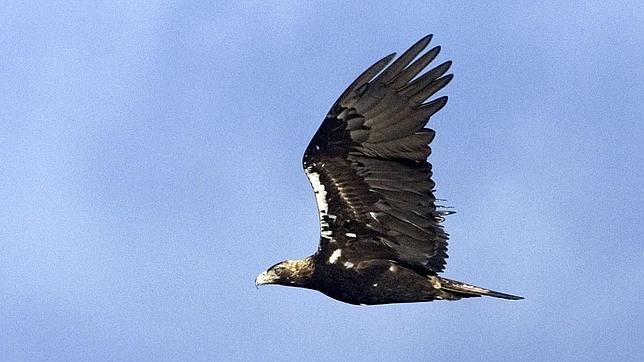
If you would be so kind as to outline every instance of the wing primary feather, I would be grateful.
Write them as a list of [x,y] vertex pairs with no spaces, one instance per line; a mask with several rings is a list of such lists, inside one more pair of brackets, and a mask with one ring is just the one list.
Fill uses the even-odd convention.
[[440,52],[441,46],[436,46],[423,55],[402,71],[391,82],[392,87],[397,89],[403,87],[426,67],[429,63],[433,61]]
[[375,81],[386,83],[390,81],[402,71],[406,67],[410,64],[413,59],[425,49],[430,42],[433,36],[434,35],[430,34],[421,39],[406,51],[397,59],[381,73]]
[[338,99],[338,103],[342,103],[352,92],[358,89],[366,84],[376,76],[380,71],[387,66],[396,55],[396,53],[392,53],[378,61],[371,66],[355,79],[351,84],[342,94]]
[[406,96],[410,97],[429,85],[433,81],[440,77],[448,71],[452,63],[450,60],[439,65],[416,79],[404,87],[401,91]]
[[427,117],[430,117],[444,107],[447,102],[448,98],[447,96],[443,96],[427,103],[423,103],[419,108],[425,111],[426,111]]
[[437,79],[433,81],[412,96],[411,99],[417,103],[421,103],[430,97],[441,89],[445,86],[452,80],[453,76],[451,73],[445,76]]

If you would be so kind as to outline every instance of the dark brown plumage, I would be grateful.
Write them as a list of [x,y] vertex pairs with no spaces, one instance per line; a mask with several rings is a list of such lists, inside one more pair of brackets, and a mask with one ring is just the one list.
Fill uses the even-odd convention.
[[277,284],[314,289],[338,300],[353,304],[378,304],[431,301],[437,299],[453,300],[484,295],[508,299],[522,298],[439,277],[437,273],[442,272],[446,263],[448,235],[440,224],[447,212],[437,207],[431,165],[426,161],[432,150],[428,147],[435,135],[434,131],[425,127],[430,117],[447,103],[447,96],[427,100],[451,81],[452,75],[446,73],[452,63],[448,61],[422,74],[425,68],[439,53],[441,47],[434,47],[419,57],[431,40],[431,35],[423,38],[387,67],[396,54],[391,54],[372,65],[349,86],[334,104],[305,151],[302,164],[315,192],[319,212],[321,233],[319,249],[313,256],[304,259],[278,263],[257,277],[256,284]]

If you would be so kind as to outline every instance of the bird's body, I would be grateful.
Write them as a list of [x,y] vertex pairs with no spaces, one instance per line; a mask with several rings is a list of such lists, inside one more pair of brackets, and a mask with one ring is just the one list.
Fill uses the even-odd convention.
[[322,272],[314,275],[313,282],[314,289],[318,290],[332,298],[352,304],[372,304],[403,303],[425,301],[444,298],[443,292],[433,286],[431,279],[405,267],[398,265],[389,260],[377,259],[361,260],[351,268],[346,268],[346,263],[352,263],[341,259],[338,264],[330,267],[320,268]]
[[301,260],[280,262],[257,277],[256,284],[279,284],[317,290],[335,299],[352,304],[377,304],[419,302],[441,299],[451,300],[486,295],[509,299],[521,298],[438,277],[445,264],[448,237],[441,224],[447,212],[436,205],[431,167],[427,160],[434,131],[424,127],[430,117],[445,105],[447,97],[425,101],[452,80],[452,74],[445,75],[452,62],[446,62],[420,75],[425,67],[436,57],[441,48],[435,47],[413,61],[429,43],[431,36],[426,36],[387,67],[395,54],[387,56],[370,67],[351,84],[335,103],[306,149],[303,160],[303,167],[315,193],[320,221],[320,246],[313,256]]

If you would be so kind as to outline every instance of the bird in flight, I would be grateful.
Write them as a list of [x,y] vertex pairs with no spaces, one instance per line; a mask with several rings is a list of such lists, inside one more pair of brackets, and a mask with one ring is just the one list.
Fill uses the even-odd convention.
[[516,300],[521,298],[438,276],[446,265],[448,235],[441,224],[448,212],[436,204],[431,164],[426,161],[432,150],[428,147],[436,133],[427,127],[428,119],[446,105],[447,97],[430,98],[450,82],[454,75],[446,74],[452,62],[447,61],[423,73],[424,69],[435,59],[441,48],[437,46],[423,53],[433,36],[428,34],[394,61],[395,53],[382,58],[366,70],[340,95],[310,142],[303,156],[303,167],[315,193],[320,225],[320,241],[316,254],[300,260],[287,260],[276,264],[256,277],[255,285],[273,284],[317,290],[332,298],[346,303],[366,305],[433,301],[485,296]]

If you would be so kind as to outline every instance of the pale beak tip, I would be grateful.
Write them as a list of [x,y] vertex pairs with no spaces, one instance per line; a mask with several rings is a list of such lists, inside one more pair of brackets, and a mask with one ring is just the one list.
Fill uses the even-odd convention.
[[262,285],[265,284],[266,280],[266,271],[264,271],[257,276],[255,280],[255,286],[257,290],[261,284]]

